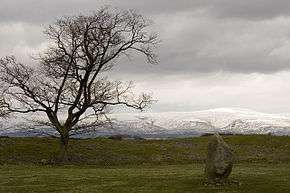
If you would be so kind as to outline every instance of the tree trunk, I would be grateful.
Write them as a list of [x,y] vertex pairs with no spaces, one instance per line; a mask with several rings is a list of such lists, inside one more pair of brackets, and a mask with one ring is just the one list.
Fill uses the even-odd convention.
[[61,134],[60,141],[60,146],[59,161],[64,162],[64,163],[69,161],[68,151],[69,135],[68,133],[63,133],[65,134]]

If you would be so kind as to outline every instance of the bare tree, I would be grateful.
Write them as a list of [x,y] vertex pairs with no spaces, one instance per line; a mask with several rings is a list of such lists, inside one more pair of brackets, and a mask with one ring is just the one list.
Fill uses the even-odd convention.
[[5,102],[3,98],[0,98],[0,118],[6,118],[7,117],[9,113],[5,107],[6,107],[6,106]]
[[100,116],[105,115],[112,106],[121,105],[131,108],[142,110],[151,104],[152,100],[150,95],[144,93],[137,97],[132,94],[132,83],[125,83],[118,81],[112,81],[107,78],[104,72],[111,70],[121,56],[128,56],[138,53],[144,55],[149,63],[156,63],[155,47],[158,43],[158,38],[156,34],[150,32],[151,22],[139,14],[133,11],[120,11],[108,8],[103,8],[90,15],[82,15],[71,17],[64,17],[58,20],[44,31],[50,41],[49,48],[37,58],[38,65],[34,66],[30,66],[20,63],[12,56],[5,57],[0,60],[1,77],[0,78],[5,88],[4,97],[6,108],[9,112],[20,113],[44,113],[47,117],[49,121],[41,123],[52,126],[59,133],[64,160],[66,156],[70,133],[79,129],[86,129],[90,128],[89,123],[93,125],[100,120]]

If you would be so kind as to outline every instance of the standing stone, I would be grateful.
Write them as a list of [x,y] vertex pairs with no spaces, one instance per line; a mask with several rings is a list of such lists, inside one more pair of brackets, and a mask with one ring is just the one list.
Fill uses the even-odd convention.
[[205,173],[209,183],[221,183],[225,181],[231,173],[234,161],[234,156],[232,151],[228,145],[227,145],[219,134],[214,134],[211,138],[208,145],[208,149],[206,161]]

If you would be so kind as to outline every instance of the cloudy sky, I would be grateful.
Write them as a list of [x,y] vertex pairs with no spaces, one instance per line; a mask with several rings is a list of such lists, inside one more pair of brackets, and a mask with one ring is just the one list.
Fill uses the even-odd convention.
[[290,112],[290,0],[181,0],[175,1],[169,0],[42,0],[0,0],[0,57],[13,54],[25,62],[30,62],[30,56],[37,51],[45,48],[46,40],[42,32],[44,27],[60,16],[82,13],[87,13],[105,5],[110,5],[123,9],[135,9],[155,22],[153,29],[159,33],[162,42],[158,50],[160,61],[159,65],[148,65],[142,58],[136,57],[129,61],[124,59],[113,72],[117,79],[126,80],[130,79],[136,81],[136,90],[151,92],[159,102],[153,106],[152,111],[190,111],[224,107],[246,108],[258,111],[274,113]]

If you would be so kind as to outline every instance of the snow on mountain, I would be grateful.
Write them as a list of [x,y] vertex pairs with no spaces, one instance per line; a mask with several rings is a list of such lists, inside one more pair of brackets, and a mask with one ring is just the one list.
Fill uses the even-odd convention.
[[[122,135],[137,136],[145,138],[158,138],[177,137],[198,136],[207,133],[217,132],[239,134],[266,134],[270,133],[276,135],[290,135],[290,115],[284,114],[269,114],[257,112],[248,109],[226,108],[220,108],[216,109],[190,112],[175,112],[153,113],[129,113],[111,114],[112,123],[95,129],[95,130],[88,133],[77,135],[77,137],[94,137],[99,136]],[[9,121],[9,132],[0,131],[0,135],[9,134],[14,136],[18,136],[12,129],[17,128],[21,121]],[[21,133],[24,136],[36,134],[34,133]],[[13,125],[14,122],[18,124]]]
[[[163,133],[169,133],[173,135],[180,136],[196,134],[197,135],[205,133],[220,132],[238,134],[266,134],[271,133],[277,135],[290,135],[290,116],[279,114],[271,114],[261,113],[246,109],[228,108],[219,108],[217,109],[213,109],[201,111],[189,112],[180,112],[158,113],[148,113],[126,114],[115,114],[111,116],[115,120],[115,123],[122,122],[124,128],[134,129],[139,132],[142,131],[146,131],[150,133],[156,132],[158,127],[163,129]],[[134,126],[131,124],[134,123]]]

